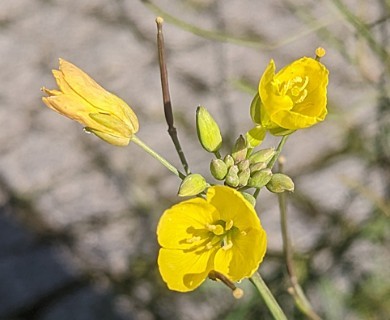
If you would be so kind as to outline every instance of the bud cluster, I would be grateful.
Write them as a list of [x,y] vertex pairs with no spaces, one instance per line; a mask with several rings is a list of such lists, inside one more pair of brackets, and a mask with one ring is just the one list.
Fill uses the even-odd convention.
[[[208,152],[213,153],[218,157],[210,162],[210,168],[211,173],[215,179],[222,181],[228,186],[239,189],[242,188],[254,188],[259,189],[266,186],[269,191],[276,193],[294,190],[294,185],[292,181],[288,176],[278,173],[274,175],[268,165],[276,152],[273,148],[262,149],[253,153],[253,137],[247,141],[242,135],[237,139],[230,154],[228,154],[222,159],[219,153],[222,143],[222,137],[218,125],[206,108],[199,106],[197,110],[196,120],[198,137],[202,147]],[[179,191],[179,195],[186,196],[198,194],[206,189],[208,185],[206,181],[202,176],[191,174],[183,181]],[[259,143],[265,136],[261,133],[252,132],[250,136],[255,136]]]
[[240,136],[236,141],[231,154],[226,155],[223,160],[221,159],[215,159],[211,161],[210,170],[213,176],[218,180],[224,180],[226,185],[235,188],[249,187],[260,188],[266,185],[271,180],[272,174],[271,170],[267,166],[268,163],[275,154],[275,150],[271,148],[260,150],[254,153],[250,154],[245,140],[243,136]]

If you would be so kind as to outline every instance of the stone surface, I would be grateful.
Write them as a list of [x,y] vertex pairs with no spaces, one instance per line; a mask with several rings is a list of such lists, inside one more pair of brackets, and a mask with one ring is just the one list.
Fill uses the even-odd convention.
[[[107,145],[94,136],[85,134],[81,126],[49,110],[42,104],[40,86],[55,87],[50,70],[58,67],[57,60],[61,57],[75,63],[109,90],[117,94],[132,106],[140,120],[139,137],[178,167],[178,158],[168,135],[163,114],[159,71],[157,62],[155,13],[147,4],[151,1],[59,0],[1,0],[0,6],[0,171],[0,243],[0,318],[37,307],[41,313],[37,319],[115,319],[122,316],[118,305],[124,306],[126,319],[154,319],[154,313],[166,318],[183,315],[193,318],[197,310],[192,308],[195,295],[180,297],[170,296],[157,273],[155,228],[161,212],[177,200],[178,179],[135,145],[119,148]],[[361,194],[344,181],[365,183],[376,196],[384,195],[383,176],[378,168],[368,170],[368,161],[359,154],[336,156],[343,151],[351,128],[357,125],[362,136],[373,137],[376,131],[375,99],[382,71],[381,64],[368,47],[357,42],[354,30],[332,5],[312,0],[288,1],[258,1],[162,0],[156,2],[164,11],[204,30],[217,30],[233,37],[221,42],[186,31],[172,24],[167,16],[164,28],[170,86],[179,137],[192,169],[208,177],[209,156],[196,140],[195,111],[198,104],[207,107],[220,125],[225,141],[234,141],[238,135],[250,129],[249,105],[260,75],[272,57],[278,68],[302,56],[313,56],[316,47],[322,45],[329,51],[323,60],[330,70],[329,101],[330,114],[325,123],[292,135],[283,152],[287,158],[286,171],[295,178],[297,194],[301,193],[325,213],[308,216],[307,210],[293,203],[289,206],[292,231],[298,249],[305,250],[312,248],[326,231],[323,226],[331,212],[343,212],[354,222],[359,223],[372,214],[373,200]],[[257,208],[268,233],[270,251],[280,252],[282,247],[276,198],[263,191]],[[362,12],[355,12],[355,1],[349,1],[349,7],[357,14],[363,14],[364,21],[373,22],[381,16],[379,1],[375,1]],[[213,311],[205,305],[201,314],[207,319],[222,313],[231,306],[220,306]],[[139,298],[136,289],[142,283],[147,293],[147,301]],[[46,305],[46,297],[65,288],[65,292]],[[264,147],[275,146],[279,139],[268,137]],[[96,289],[94,282],[107,284],[102,292]],[[164,306],[156,302],[164,295],[169,295]],[[264,263],[266,273],[274,267]],[[210,300],[219,301],[216,293]],[[93,280],[84,281],[84,275]],[[231,146],[225,146],[224,154]],[[321,163],[329,155],[327,163]]]

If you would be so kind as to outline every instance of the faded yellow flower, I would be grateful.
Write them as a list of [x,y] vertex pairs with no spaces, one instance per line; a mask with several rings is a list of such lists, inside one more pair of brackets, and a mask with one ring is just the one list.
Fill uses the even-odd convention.
[[324,120],[327,114],[327,98],[328,72],[327,68],[317,60],[308,57],[304,57],[288,65],[275,74],[275,64],[272,59],[262,76],[259,85],[259,90],[252,103],[251,110],[251,115],[254,122],[274,134],[282,135],[298,129],[306,128]]
[[259,266],[266,252],[266,234],[252,205],[243,197],[241,193],[227,186],[214,186],[209,188],[205,199],[201,198],[196,198],[180,202],[164,212],[159,222],[157,230],[158,241],[161,247],[158,258],[159,269],[163,279],[171,290],[183,292],[194,290],[211,274],[215,272],[222,274],[232,281],[237,281],[252,276]]
[[41,89],[49,96],[42,98],[43,102],[50,108],[63,115],[84,125],[86,131],[91,132],[110,144],[121,146],[128,145],[134,133],[138,132],[139,126],[137,117],[131,108],[121,99],[103,88],[98,84],[88,75],[80,69],[71,63],[63,59],[59,59],[59,70],[52,71],[58,86],[60,90]]

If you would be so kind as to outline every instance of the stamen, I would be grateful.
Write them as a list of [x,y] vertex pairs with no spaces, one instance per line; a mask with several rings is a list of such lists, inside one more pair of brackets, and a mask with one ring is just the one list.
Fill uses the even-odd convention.
[[320,61],[320,57],[321,58],[326,54],[326,50],[324,48],[320,47],[318,47],[315,51],[316,56],[315,59],[315,60]]
[[239,288],[235,288],[237,289],[233,290],[233,295],[235,299],[241,299],[243,297],[244,293],[245,292],[241,289]]
[[217,281],[215,280],[219,280],[232,290],[233,295],[236,299],[240,299],[243,295],[244,293],[242,289],[236,287],[234,283],[224,275],[221,273],[214,270],[213,270],[209,272],[208,277],[212,280]]
[[202,239],[201,238],[200,236],[194,236],[194,237],[187,239],[186,240],[187,243],[193,243],[198,241]]
[[226,224],[225,229],[226,231],[230,230],[233,226],[233,220],[229,220]]
[[218,245],[219,246],[220,241],[220,237],[216,236],[212,236],[214,237],[206,244],[206,249],[208,249],[209,250]]
[[208,230],[212,232],[216,235],[222,235],[224,232],[224,230],[222,226],[218,224],[219,225],[215,225],[207,224],[207,226],[206,226]]
[[232,248],[233,246],[233,242],[231,240],[227,241],[224,238],[222,249],[226,251]]
[[291,90],[291,94],[296,97],[297,96],[299,95],[301,91],[300,88],[296,87],[293,87]]
[[303,89],[301,96],[300,95],[299,99],[296,100],[295,103],[300,103],[304,101],[307,96],[308,93],[306,89],[304,91]]

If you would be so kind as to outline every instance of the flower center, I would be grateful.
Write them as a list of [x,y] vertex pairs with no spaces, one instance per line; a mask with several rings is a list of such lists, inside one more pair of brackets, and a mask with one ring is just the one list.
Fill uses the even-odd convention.
[[309,80],[310,79],[306,76],[303,78],[299,76],[297,76],[291,79],[290,79],[286,82],[278,83],[279,87],[279,91],[281,95],[288,95],[292,100],[295,104],[297,104],[303,102],[306,97],[308,93],[306,88],[308,84]]
[[206,248],[209,249],[219,246],[224,250],[228,250],[233,247],[233,243],[232,239],[233,231],[237,228],[233,226],[233,220],[226,221],[220,220],[212,224],[207,224],[205,228],[209,231],[208,235],[209,241],[206,245]]
[[[194,229],[190,231],[193,236],[182,241],[193,245],[187,250],[191,251],[196,251],[200,253],[206,251],[213,249],[217,249],[221,248],[224,250],[230,250],[233,246],[233,240],[235,235],[240,232],[238,228],[234,226],[233,220],[226,221],[222,220],[219,220],[211,224],[206,224],[203,229]],[[245,231],[241,231],[241,234],[245,235]]]

